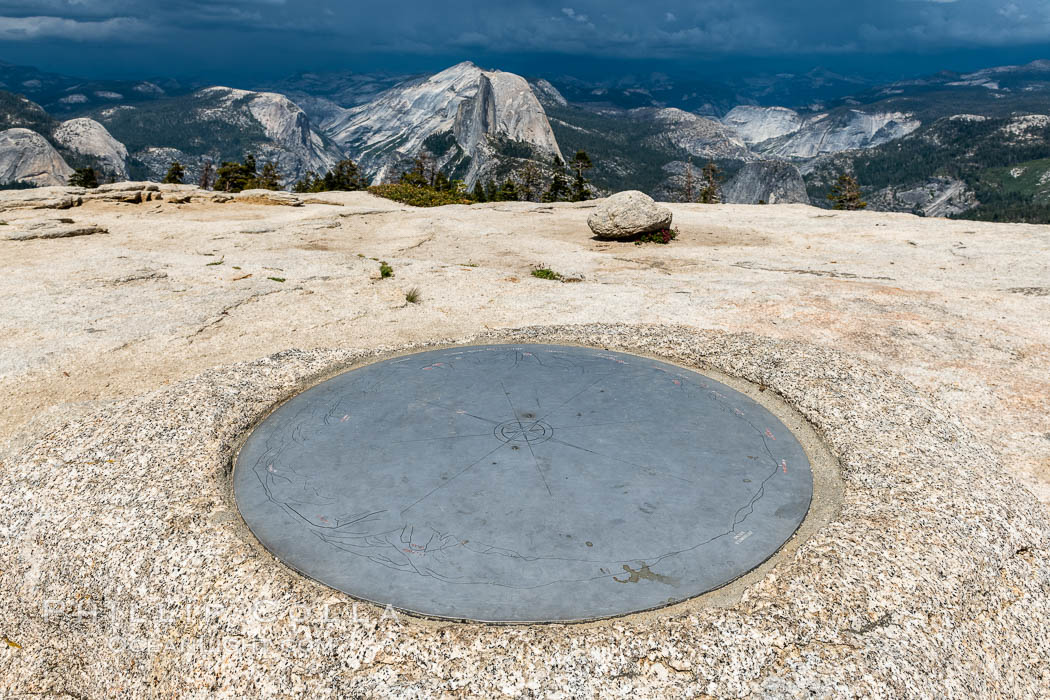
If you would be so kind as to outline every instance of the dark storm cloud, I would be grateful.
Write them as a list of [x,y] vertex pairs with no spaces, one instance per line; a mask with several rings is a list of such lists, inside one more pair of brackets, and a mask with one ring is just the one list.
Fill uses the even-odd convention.
[[37,41],[49,38],[86,41],[155,41],[184,32],[208,30],[226,33],[267,31],[284,33],[293,45],[319,36],[352,42],[354,49],[441,53],[461,48],[507,51],[534,51],[626,56],[642,50],[680,54],[834,52],[914,48],[917,42],[930,48],[1050,41],[1050,4],[1045,0],[894,0],[875,2],[752,0],[631,1],[559,0],[506,5],[455,0],[387,3],[338,2],[318,0],[187,0],[183,2],[139,0],[0,0],[0,41]]
[[42,62],[57,68],[73,61],[86,69],[128,66],[128,60],[141,60],[143,69],[171,71],[225,65],[241,69],[336,64],[339,56],[440,57],[567,55],[606,59],[685,60],[742,56],[853,56],[1050,44],[1050,1],[1046,0],[743,0],[560,0],[508,3],[455,0],[380,2],[303,0],[0,0],[0,58]]

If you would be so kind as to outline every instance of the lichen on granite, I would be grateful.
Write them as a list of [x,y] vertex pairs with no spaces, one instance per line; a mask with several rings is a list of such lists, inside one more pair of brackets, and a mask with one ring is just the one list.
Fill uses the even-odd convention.
[[84,697],[167,695],[194,697],[452,695],[597,696],[1038,697],[1050,694],[1050,529],[1041,504],[1004,472],[995,453],[977,441],[951,411],[890,370],[828,348],[756,336],[660,326],[592,325],[531,328],[478,335],[458,342],[564,342],[640,352],[690,366],[713,369],[765,386],[800,412],[817,430],[842,469],[841,512],[727,607],[677,606],[656,613],[593,624],[502,627],[421,621],[354,600],[295,573],[270,556],[252,537],[236,512],[228,474],[238,441],[275,404],[323,375],[377,356],[372,350],[292,350],[209,372],[140,397],[77,410],[13,441],[0,469],[0,687],[11,693],[63,693]]

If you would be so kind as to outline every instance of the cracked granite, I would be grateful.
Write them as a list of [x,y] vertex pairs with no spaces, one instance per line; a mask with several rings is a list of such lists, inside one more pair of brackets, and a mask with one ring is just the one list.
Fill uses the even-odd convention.
[[0,475],[0,686],[13,693],[100,697],[429,696],[1007,697],[1036,698],[1050,694],[1050,530],[1045,509],[1002,468],[998,456],[945,405],[886,367],[834,349],[792,340],[673,327],[594,324],[501,331],[461,338],[462,343],[515,342],[571,343],[635,352],[725,373],[767,387],[810,421],[840,465],[843,485],[839,512],[724,606],[687,603],[649,614],[592,624],[502,627],[422,621],[358,602],[294,573],[265,552],[243,525],[232,500],[229,470],[237,442],[273,405],[323,376],[376,356],[377,350],[292,350],[211,371],[137,397],[57,409],[39,417],[10,443]]

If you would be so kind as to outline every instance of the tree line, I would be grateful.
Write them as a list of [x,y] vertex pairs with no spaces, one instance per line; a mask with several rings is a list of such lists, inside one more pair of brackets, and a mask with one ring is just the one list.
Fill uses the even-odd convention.
[[713,161],[709,161],[700,172],[699,177],[694,176],[691,160],[686,163],[683,185],[680,193],[683,201],[691,203],[717,204],[722,202],[721,184],[724,178],[722,172]]
[[[580,149],[567,164],[555,156],[544,169],[531,160],[501,181],[490,179],[477,182],[469,192],[461,180],[451,178],[439,168],[434,157],[425,149],[417,155],[410,169],[401,174],[398,184],[450,195],[474,202],[527,201],[547,202],[582,201],[592,198],[594,193],[586,174],[595,166],[588,154]],[[234,193],[249,189],[280,189],[281,178],[275,163],[268,161],[259,169],[257,159],[249,153],[242,162],[224,161],[215,170],[210,161],[204,160],[198,185],[202,188]],[[344,159],[335,164],[332,169],[322,174],[310,171],[292,185],[292,192],[311,193],[330,191],[351,191],[368,189],[368,181],[352,159]],[[172,160],[162,182],[172,184],[184,184],[186,175],[185,165]]]
[[[592,197],[593,193],[586,175],[595,165],[584,150],[577,151],[567,165],[556,155],[549,163],[549,177],[534,161],[529,161],[500,183],[492,179],[477,182],[469,192],[461,180],[449,178],[438,166],[434,157],[425,149],[416,156],[411,169],[403,172],[397,184],[419,189],[435,195],[424,200],[433,203],[525,201],[543,202],[584,201]],[[281,189],[281,178],[275,162],[267,161],[260,170],[255,156],[247,153],[243,162],[225,161],[215,170],[207,159],[203,163],[198,185],[202,188],[234,193],[249,189]],[[293,192],[312,193],[328,191],[352,191],[368,189],[368,182],[353,159],[343,159],[322,175],[309,171],[291,187]],[[690,160],[686,165],[681,195],[685,202],[716,204],[722,201],[721,187],[722,171],[710,160],[695,177]],[[862,198],[860,185],[852,175],[842,174],[826,196],[836,210],[863,210],[868,205]],[[76,169],[67,182],[71,185],[90,188],[98,187],[98,176],[92,167]],[[179,161],[172,161],[162,181],[167,184],[184,184],[185,168]]]
[[402,173],[398,184],[429,190],[439,193],[447,193],[472,202],[528,201],[539,202],[584,201],[595,195],[586,174],[595,166],[588,154],[580,149],[567,164],[557,155],[543,168],[531,160],[500,181],[494,179],[478,180],[469,192],[462,180],[449,178],[438,166],[433,156],[424,150],[414,159],[412,168]]

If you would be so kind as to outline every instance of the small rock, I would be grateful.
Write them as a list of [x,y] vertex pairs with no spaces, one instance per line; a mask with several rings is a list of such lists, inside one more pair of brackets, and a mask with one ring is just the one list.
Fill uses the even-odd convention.
[[35,222],[27,224],[24,228],[5,233],[4,237],[8,240],[27,240],[61,238],[88,235],[99,233],[108,233],[108,229],[92,224],[75,224],[66,219]]
[[156,183],[145,181],[136,182],[130,181],[102,184],[94,191],[101,192],[118,192],[141,191],[150,191],[154,192],[160,190],[159,185]]
[[143,202],[143,190],[123,190],[93,191],[82,198],[86,201],[96,201],[113,202],[132,203],[137,204]]
[[82,204],[85,190],[79,188],[57,187],[41,187],[27,190],[10,190],[0,191],[0,210],[25,209],[68,209]]
[[302,201],[295,195],[287,192],[263,189],[249,189],[236,194],[234,197],[237,201],[246,203],[272,205],[298,206],[302,206]]
[[618,193],[599,203],[596,209],[588,218],[588,226],[598,237],[613,239],[628,239],[638,235],[667,228],[672,224],[672,212],[667,208],[657,204],[652,198],[641,192],[632,190]]

